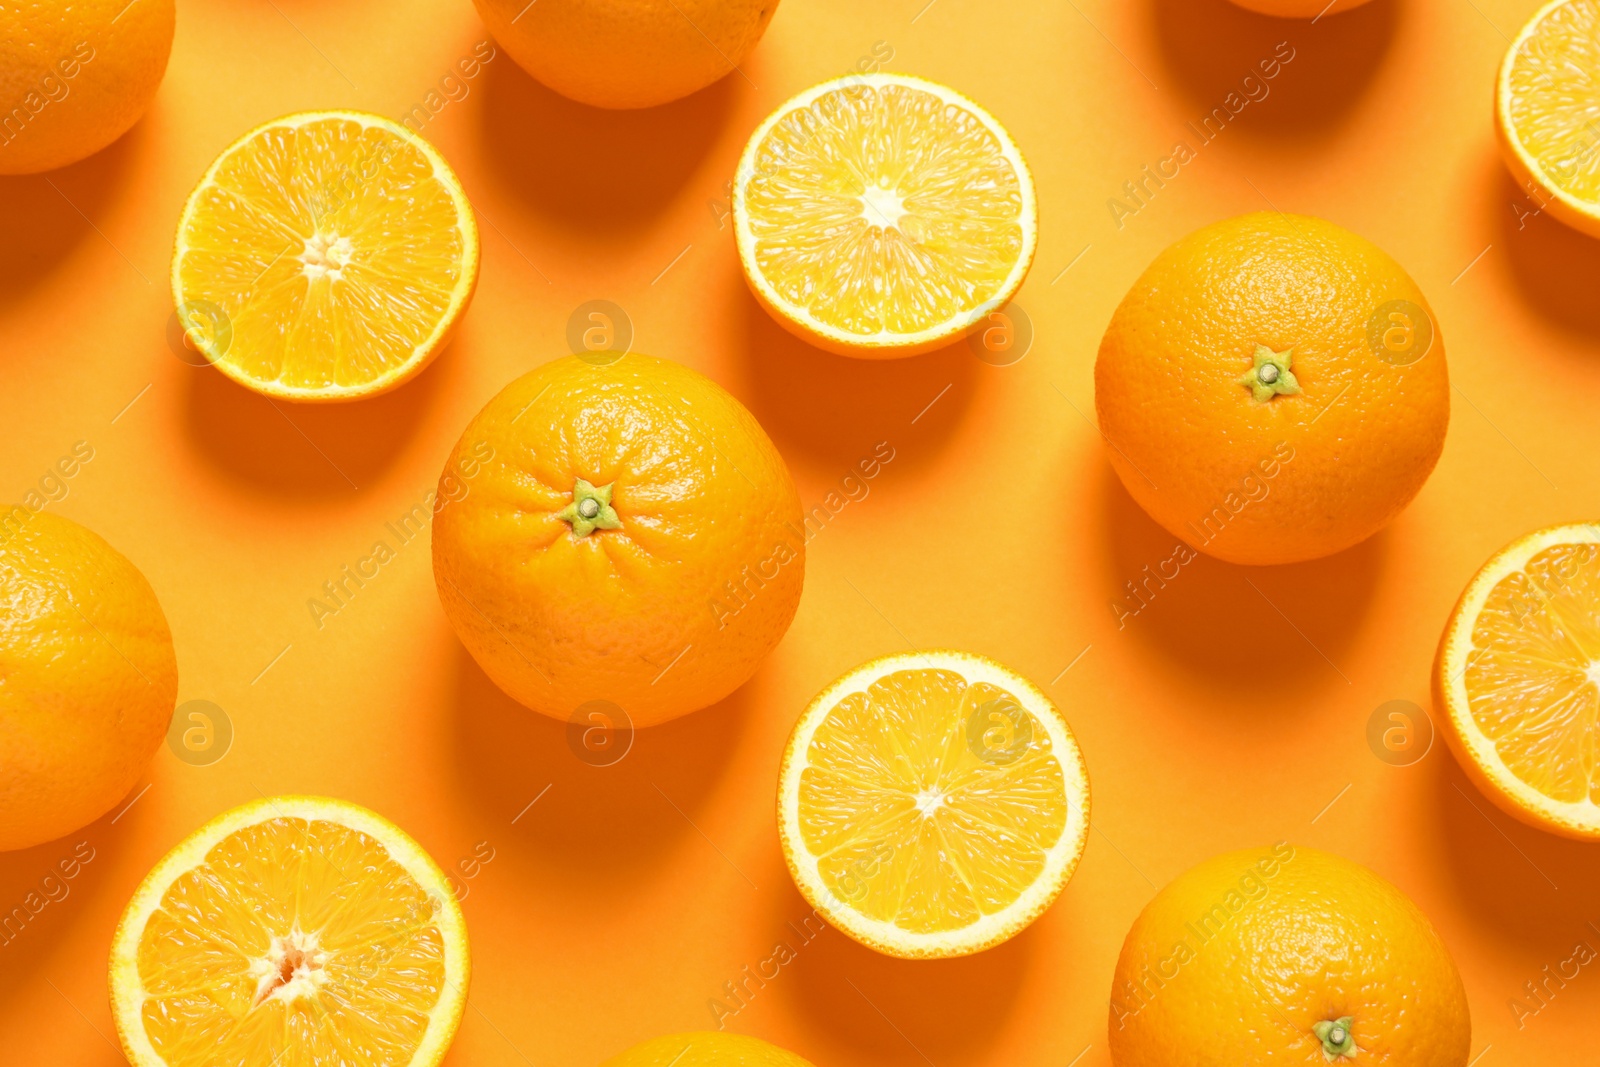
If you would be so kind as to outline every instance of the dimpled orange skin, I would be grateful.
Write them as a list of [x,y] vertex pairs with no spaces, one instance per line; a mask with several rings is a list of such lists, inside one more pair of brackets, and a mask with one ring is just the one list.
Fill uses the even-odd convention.
[[[606,700],[620,707],[635,727],[662,722],[717,702],[744,683],[787,630],[797,608],[803,582],[804,532],[799,496],[782,457],[748,410],[714,382],[676,363],[631,353],[604,367],[573,356],[555,360],[511,383],[468,425],[441,477],[439,497],[446,502],[434,520],[433,561],[441,603],[464,644],[491,679],[519,703],[565,720],[588,701]],[[578,477],[596,487],[614,485],[612,502],[620,528],[595,530],[582,537],[557,513],[572,504]]]
[[1,117],[14,116],[20,106],[29,117],[18,132],[13,126],[0,133],[0,174],[26,174],[59,168],[87,157],[118,139],[142,116],[164,76],[174,34],[175,0],[36,0],[19,2],[0,3],[0,105],[8,109]]
[[[1360,1067],[1464,1067],[1470,1051],[1470,1012],[1457,967],[1429,921],[1402,892],[1366,868],[1332,854],[1282,843],[1273,847],[1232,852],[1209,859],[1176,878],[1147,905],[1128,934],[1115,971],[1109,1029],[1111,1056],[1116,1067],[1266,1067],[1287,1064],[1326,1067],[1330,1061],[1312,1027],[1348,1016],[1357,1051],[1354,1060],[1340,1055],[1331,1062]],[[1186,962],[1179,962],[1181,943],[1192,949]]]
[[[1325,220],[1272,212],[1247,215],[1216,223],[1179,240],[1159,255],[1118,306],[1102,340],[1095,369],[1096,406],[1109,460],[1132,497],[1171,534],[1213,556],[1237,564],[1280,564],[1327,556],[1364,540],[1393,519],[1418,492],[1441,455],[1449,416],[1449,383],[1439,326],[1417,285],[1393,259],[1370,242]],[[1408,300],[1434,324],[1431,349],[1407,366],[1379,359],[1368,342],[1368,320],[1390,300]],[[1253,370],[1257,345],[1289,351],[1301,392],[1258,401],[1240,379]]]
[[0,513],[0,851],[26,848],[68,834],[107,813],[137,783],[167,731],[177,696],[177,669],[170,630],[153,590],[136,567],[96,534],[62,517],[18,507]]
[[731,73],[760,40],[779,0],[538,0],[475,0],[479,14],[497,41],[526,72],[558,93],[591,106],[616,109],[651,108],[684,97]]
[[1313,19],[1324,13],[1333,14],[1341,13],[1363,5],[1370,0],[1233,0],[1240,6],[1259,13],[1277,17]]

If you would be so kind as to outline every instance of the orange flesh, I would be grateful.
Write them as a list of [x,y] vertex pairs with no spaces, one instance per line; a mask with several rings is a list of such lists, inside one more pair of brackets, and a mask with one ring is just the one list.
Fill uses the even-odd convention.
[[1555,186],[1584,202],[1600,201],[1600,1],[1576,0],[1553,10],[1516,51],[1510,73],[1510,119],[1518,139]]
[[345,1063],[376,1067],[408,1065],[421,1044],[446,980],[444,939],[434,917],[439,906],[374,838],[333,822],[277,818],[239,830],[214,846],[200,865],[184,873],[170,886],[140,937],[136,962],[146,999],[140,1014],[152,1046],[170,1067],[306,1067]]
[[232,365],[251,379],[297,390],[357,388],[409,363],[448,314],[469,256],[454,199],[426,154],[388,129],[327,117],[296,126],[270,126],[230,154],[199,194],[199,200],[179,235],[181,257],[175,269],[181,302],[215,304],[227,318],[223,337],[205,312],[191,312],[189,325],[211,359]]
[[996,297],[1024,250],[1023,199],[1018,175],[992,131],[973,114],[926,91],[902,85],[854,86],[830,91],[779,119],[760,144],[746,195],[757,268],[784,302],[810,312],[819,322],[865,337],[880,333],[911,334],[937,326]]
[[[860,914],[919,934],[958,930],[1011,904],[1041,876],[1048,852],[1062,836],[1068,816],[1063,773],[1044,726],[1006,691],[985,683],[971,685],[952,671],[923,669],[895,672],[837,703],[818,727],[810,743],[800,785],[799,824],[806,848],[819,858],[819,875],[831,891]],[[968,729],[975,711],[982,729]]]
[[1554,545],[1534,555],[1523,567],[1497,581],[1474,623],[1465,679],[1471,715],[1513,775],[1542,794],[1562,802],[1600,801],[1600,544]]

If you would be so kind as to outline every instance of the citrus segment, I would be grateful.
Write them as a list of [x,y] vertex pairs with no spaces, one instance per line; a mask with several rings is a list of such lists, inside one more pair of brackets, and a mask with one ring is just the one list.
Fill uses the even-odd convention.
[[1435,675],[1435,688],[1449,721],[1451,739],[1466,768],[1490,796],[1518,818],[1570,836],[1600,839],[1600,524],[1551,528],[1526,536],[1497,554],[1470,583],[1447,626]]
[[294,400],[342,400],[383,392],[416,374],[444,345],[476,285],[479,251],[473,212],[455,176],[435,149],[403,127],[376,116],[350,112],[319,112],[289,116],[255,129],[223,152],[188,199],[180,222],[172,270],[173,293],[189,342],[224,373],[258,392]]
[[835,925],[873,948],[897,956],[952,956],[978,951],[1011,937],[1045,909],[1063,887],[1083,850],[1088,830],[1088,784],[1083,762],[1069,729],[1054,706],[1032,684],[992,661],[958,652],[928,652],[889,657],[859,667],[815,699],[798,722],[785,754],[780,783],[779,812],[785,855],[803,894]]
[[1540,9],[1516,37],[1501,64],[1496,97],[1496,123],[1508,167],[1541,204],[1564,222],[1592,235],[1600,236],[1600,0],[1556,0]]
[[951,342],[974,328],[1015,293],[1031,263],[1036,241],[1037,215],[1031,174],[1009,135],[989,114],[951,89],[919,79],[881,73],[843,78],[814,87],[785,103],[755,131],[739,164],[734,183],[733,212],[741,261],[755,294],[786,328],[825,348],[856,356],[903,356]]
[[199,830],[159,863],[135,894],[118,929],[112,955],[112,1001],[125,1050],[136,1067],[295,1067],[335,1063],[417,1067],[438,1063],[455,1031],[464,1004],[469,965],[464,921],[446,879],[429,857],[400,830],[364,808],[325,798],[278,797],[236,808]]

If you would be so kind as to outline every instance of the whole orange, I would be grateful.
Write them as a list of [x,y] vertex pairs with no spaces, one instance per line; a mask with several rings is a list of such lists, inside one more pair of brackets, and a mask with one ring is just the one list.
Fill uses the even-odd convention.
[[0,113],[0,174],[26,174],[62,167],[93,154],[120,137],[141,117],[157,90],[164,75],[174,35],[175,0],[38,0],[30,3],[0,3],[0,106],[8,110]]
[[177,670],[171,634],[154,592],[138,569],[96,534],[64,518],[16,506],[0,512],[0,851],[25,848],[60,837],[90,823],[111,809],[135,785],[167,731],[177,696]]
[[1133,498],[1174,536],[1215,557],[1235,563],[1274,564],[1318,558],[1352,546],[1382,528],[1416,495],[1441,454],[1448,421],[1450,388],[1437,324],[1419,288],[1393,259],[1365,239],[1321,219],[1275,213],[1252,214],[1215,223],[1177,241],[1158,256],[1118,306],[1102,340],[1095,369],[1096,407],[1110,462]]
[[580,102],[603,108],[647,108],[686,96],[733,72],[760,40],[779,0],[537,0],[475,0],[478,12],[495,38],[525,71],[556,92]]
[[1128,933],[1116,966],[1110,1009],[1110,1051],[1115,1067],[1199,1067],[1203,1065],[1372,1064],[1411,1067],[1463,1067],[1468,1061],[1471,1027],[1465,991],[1455,963],[1429,921],[1402,892],[1366,868],[1322,851],[1282,844],[1218,855],[1182,874],[1151,900]]
[[783,459],[749,411],[714,382],[678,364],[637,354],[558,358],[510,384],[469,423],[441,477],[433,536],[434,572],[442,605],[465,646],[494,682],[525,706],[554,717],[603,723],[619,718],[644,727],[711,705],[744,683],[787,630],[797,608],[803,582],[805,533],[798,494]]

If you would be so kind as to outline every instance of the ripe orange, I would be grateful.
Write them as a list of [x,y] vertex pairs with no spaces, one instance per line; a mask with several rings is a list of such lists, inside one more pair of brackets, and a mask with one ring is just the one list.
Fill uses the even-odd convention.
[[258,126],[222,151],[189,197],[179,221],[171,272],[173,299],[189,340],[223,373],[248,388],[281,399],[311,402],[354,400],[388,391],[415,376],[447,345],[475,290],[480,260],[474,213],[456,176],[436,149],[405,126],[362,112],[326,111],[290,115]]
[[1012,297],[1030,270],[1037,242],[1038,212],[1032,176],[1015,142],[995,118],[954,89],[922,79],[883,72],[846,76],[814,86],[778,106],[751,136],[734,175],[732,207],[736,243],[748,285],[757,299],[783,328],[820,348],[858,358],[903,358],[950,344],[979,329]]
[[1035,685],[994,660],[968,653],[938,650],[885,656],[852,670],[818,695],[799,718],[784,752],[777,791],[781,848],[802,895],[835,927],[884,954],[906,958],[952,957],[978,952],[1012,938],[1041,915],[1063,890],[1080,860],[1089,834],[1090,792],[1086,767],[1075,737],[1060,711]]
[[464,1010],[471,967],[464,917],[447,877],[415,841],[383,817],[348,802],[323,797],[281,796],[254,801],[216,817],[176,846],[144,879],[126,908],[114,936],[109,970],[112,1010],[124,1053],[132,1067],[259,1067],[437,1067],[451,1044]]
[[137,782],[166,733],[176,702],[177,670],[170,629],[154,593],[138,568],[98,536],[65,518],[17,506],[0,513],[0,851],[30,847],[76,830],[108,812]]
[[174,37],[175,0],[47,0],[0,5],[0,106],[9,109],[0,113],[0,174],[26,174],[58,168],[84,159],[115,141],[142,116],[161,83]]
[[1595,766],[1593,736],[1600,713],[1600,523],[1547,528],[1521,537],[1492,557],[1469,583],[1446,625],[1434,669],[1434,697],[1446,718],[1446,736],[1464,769],[1482,791],[1512,816],[1542,829],[1582,840],[1600,840],[1600,769]]
[[1401,1065],[1405,1067],[1465,1067],[1471,1037],[1468,1004],[1456,965],[1429,921],[1404,894],[1366,868],[1328,853],[1282,843],[1217,856],[1182,874],[1151,900],[1128,933],[1115,969],[1109,1027],[1111,1058],[1116,1067],[1171,1067],[1202,1064]]
[[1173,535],[1214,556],[1234,563],[1277,564],[1321,557],[1357,544],[1389,522],[1418,492],[1442,452],[1449,411],[1449,382],[1437,324],[1419,288],[1396,262],[1371,243],[1323,219],[1260,212],[1212,224],[1170,245],[1145,271],[1116,310],[1101,343],[1095,370],[1096,406],[1109,460],[1134,500]]
[[813,1067],[810,1063],[797,1055],[756,1038],[728,1032],[715,1031],[670,1035],[647,1040],[607,1060],[601,1067]]
[[754,418],[735,398],[701,375],[671,362],[629,353],[611,362],[573,356],[555,360],[512,382],[470,422],[445,469],[445,479],[462,478],[466,495],[441,509],[433,526],[433,567],[443,608],[467,649],[499,687],[531,709],[565,720],[591,701],[608,701],[636,726],[651,725],[715,703],[743,684],[784,634],[796,610],[803,582],[805,535],[798,494],[782,458]]
[[651,108],[685,96],[731,73],[758,43],[779,0],[537,0],[474,0],[491,33],[521,67],[546,86],[574,100],[602,108]]
[[1567,225],[1600,238],[1600,123],[1600,0],[1551,0],[1530,18],[1508,48],[1500,69],[1496,92],[1496,128],[1504,159],[1514,177],[1538,204]]
[[1233,0],[1240,6],[1259,13],[1282,18],[1316,18],[1324,14],[1337,14],[1360,6],[1370,0]]

